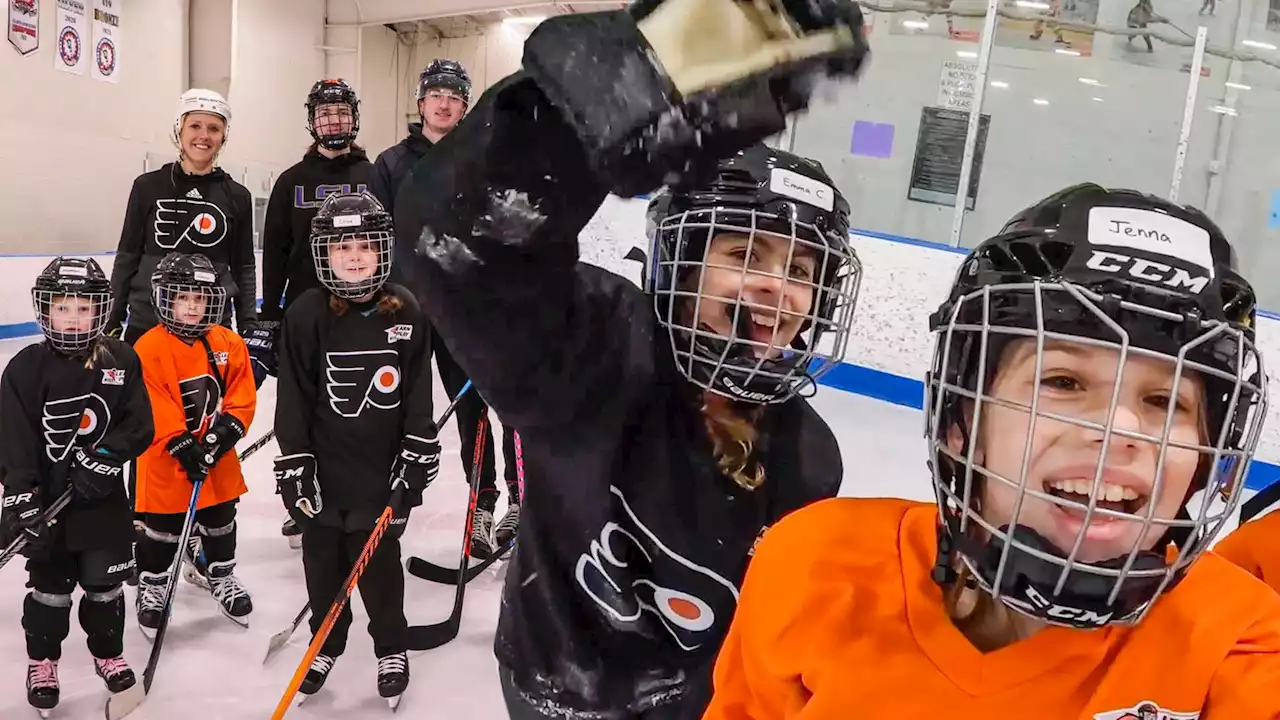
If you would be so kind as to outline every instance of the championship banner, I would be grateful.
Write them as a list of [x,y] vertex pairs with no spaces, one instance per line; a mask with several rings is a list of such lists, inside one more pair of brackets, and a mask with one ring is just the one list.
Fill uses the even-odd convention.
[[97,79],[113,83],[119,83],[119,65],[118,58],[120,39],[120,16],[124,0],[93,0],[93,40],[91,62],[91,75]]
[[85,0],[56,0],[57,10],[57,50],[53,61],[55,69],[83,76],[88,66],[88,60],[85,50],[85,44],[88,40]]
[[8,11],[8,38],[10,43],[19,54],[25,56],[37,50],[39,46],[39,0],[10,0]]

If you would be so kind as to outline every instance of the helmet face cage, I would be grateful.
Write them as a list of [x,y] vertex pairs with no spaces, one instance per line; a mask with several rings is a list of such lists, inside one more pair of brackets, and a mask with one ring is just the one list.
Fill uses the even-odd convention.
[[[768,404],[784,402],[815,384],[817,379],[843,360],[861,277],[861,264],[845,239],[823,234],[812,224],[753,209],[716,207],[681,211],[656,221],[648,280],[660,324],[667,329],[677,366],[688,380],[703,388],[741,401]],[[713,239],[725,234],[739,235],[747,241],[740,261],[711,258]],[[725,336],[697,319],[708,304],[721,305],[732,330]],[[807,308],[794,306],[786,299],[799,287],[812,296]],[[748,286],[763,283],[774,286],[773,300],[761,302],[763,292],[747,293]],[[776,256],[778,247],[785,247],[785,262],[765,265],[755,259],[761,254]],[[716,285],[733,276],[736,280],[732,296],[708,286],[714,276]],[[767,327],[771,322],[774,329],[767,341],[752,337],[752,327]],[[778,335],[785,328],[795,327],[799,328],[793,340]],[[813,259],[811,275],[802,271],[805,256]],[[765,253],[762,244],[771,246],[773,253]]]
[[[308,130],[317,144],[331,150],[340,150],[349,146],[357,137],[360,127],[359,102],[353,90],[343,82],[330,80],[318,82],[309,94],[307,104]],[[343,129],[343,120],[349,120],[351,127]]]
[[[943,527],[980,589],[1018,612],[1064,626],[1083,627],[1137,623],[1210,544],[1240,501],[1245,471],[1259,437],[1266,408],[1265,372],[1250,333],[1230,321],[1195,319],[1187,343],[1160,351],[1141,347],[1130,334],[1137,327],[1160,328],[1193,321],[1182,314],[1096,292],[1074,282],[1032,282],[989,284],[958,299],[937,322],[933,363],[926,385],[926,436],[931,446],[933,479]],[[1168,401],[1161,433],[1152,435],[1114,426],[1123,376],[1138,357],[1166,363],[1173,379],[1168,398],[1175,398],[1188,377],[1198,376],[1203,386],[1199,442],[1188,443],[1170,439],[1178,403]],[[1117,362],[1087,377],[1112,394],[1104,413],[1094,408],[1084,417],[1063,414],[1064,404],[1043,398],[1046,343],[1064,343],[1113,350]],[[1029,482],[1028,472],[1036,451],[1036,427],[1054,430],[1075,426],[1068,432],[1087,432],[1098,454],[1087,461],[1094,470],[1087,496],[1077,480],[1073,493],[1055,493],[1040,482]],[[1114,502],[1117,487],[1102,485],[1109,449],[1128,443],[1155,444],[1158,459],[1146,504],[1124,502],[1119,510],[1099,506],[1110,495]],[[1029,404],[990,394],[1002,350],[1018,339],[1034,341],[1035,381]],[[977,449],[1018,440],[1018,434],[984,437],[982,417],[1009,408],[1027,421],[1019,472],[1003,476],[984,465]],[[1106,561],[1084,562],[1080,558],[1091,522],[1098,518],[1142,524],[1130,550]],[[1027,511],[1044,502],[1076,515],[1081,527],[1073,542],[1065,547],[1029,539]],[[1189,492],[1175,518],[1156,516],[1157,504],[1168,478],[1169,453],[1197,452],[1198,461]],[[1016,496],[1011,517],[985,517],[979,500],[987,483],[1011,488]],[[1067,313],[1106,331],[1080,335],[1045,329]],[[1033,320],[1015,326],[991,321],[1014,302],[1035,308]],[[958,429],[964,447],[952,446]],[[1212,356],[1214,365],[1199,361]]]
[[33,306],[38,323],[49,344],[57,351],[70,354],[82,352],[89,349],[105,330],[112,302],[110,290],[65,292],[61,290],[42,288],[38,286],[32,289]]
[[[227,295],[225,288],[215,284],[200,282],[194,284],[169,282],[162,280],[153,283],[153,305],[162,324],[173,334],[183,339],[192,340],[202,336],[221,321],[225,311]],[[189,309],[193,303],[197,306],[202,302],[204,307],[198,318],[193,318]]]
[[[336,232],[313,234],[311,238],[313,260],[318,279],[333,295],[346,300],[359,300],[381,289],[389,277],[392,264],[393,234],[387,231],[376,230],[355,232]],[[341,228],[344,216],[333,217],[334,230]]]

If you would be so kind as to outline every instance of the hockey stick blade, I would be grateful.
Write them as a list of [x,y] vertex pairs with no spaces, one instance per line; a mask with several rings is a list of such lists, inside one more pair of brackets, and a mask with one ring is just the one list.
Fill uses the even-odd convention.
[[105,708],[105,717],[109,720],[119,720],[128,715],[140,706],[146,698],[147,693],[143,684],[136,681],[133,686],[118,693],[113,694],[108,698]]
[[310,606],[308,602],[303,608],[295,617],[291,625],[283,630],[276,633],[270,638],[267,651],[263,661],[264,667],[274,654],[284,647],[300,625],[310,612]]
[[1242,504],[1239,523],[1243,524],[1249,521],[1280,500],[1280,480],[1261,490]]
[[[441,566],[419,557],[411,556],[406,563],[406,569],[413,576],[435,583],[453,585],[457,583],[459,573],[458,569]],[[469,583],[496,562],[503,560],[513,547],[514,539],[497,552],[484,560],[468,568],[465,574],[465,580]]]

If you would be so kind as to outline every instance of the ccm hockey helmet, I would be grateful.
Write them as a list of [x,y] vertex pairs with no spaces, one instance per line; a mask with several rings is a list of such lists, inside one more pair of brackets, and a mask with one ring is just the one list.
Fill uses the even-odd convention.
[[161,323],[176,336],[190,341],[202,336],[223,319],[226,310],[227,292],[220,282],[215,268],[208,258],[201,254],[188,254],[171,252],[162,259],[151,276],[153,306]]
[[[1013,610],[1057,625],[1084,628],[1136,623],[1206,549],[1239,503],[1244,471],[1257,443],[1266,406],[1265,374],[1255,343],[1255,293],[1237,270],[1232,249],[1220,229],[1202,212],[1138,192],[1084,184],[1062,189],[1014,216],[1000,232],[973,249],[959,267],[949,295],[930,320],[936,343],[926,383],[926,430],[940,518],[937,582],[951,584],[963,570],[979,588]],[[999,371],[1007,354],[1012,372],[1028,372],[1004,383]]]
[[53,349],[62,353],[73,354],[87,351],[102,334],[108,320],[112,299],[110,282],[96,261],[91,258],[59,257],[50,262],[37,277],[32,292],[35,315],[42,332]]
[[444,89],[452,91],[462,98],[465,105],[469,106],[471,101],[472,83],[467,72],[460,62],[449,59],[434,59],[422,72],[419,79],[417,94],[417,100],[421,101],[431,89]]
[[[849,205],[818,162],[759,144],[721,162],[711,180],[693,187],[676,187],[660,192],[649,204],[647,219],[651,248],[646,276],[647,291],[653,295],[660,325],[667,330],[678,368],[688,380],[705,389],[748,403],[781,403],[804,390],[843,359],[861,276],[861,265],[849,242]],[[725,250],[713,252],[712,240],[725,236]]]
[[174,112],[174,116],[172,138],[175,144],[180,144],[180,135],[183,122],[188,113],[201,112],[213,114],[222,118],[225,124],[223,137],[225,142],[229,139],[232,116],[229,104],[221,94],[212,90],[200,88],[192,88],[183,93],[178,100]]
[[317,278],[334,296],[348,300],[356,300],[366,297],[380,289],[389,277],[392,263],[393,233],[392,217],[375,197],[367,191],[359,193],[340,193],[327,196],[311,222],[311,247]]
[[[359,101],[354,90],[343,79],[324,79],[316,82],[309,91],[305,105],[307,110],[308,129],[315,142],[330,150],[340,150],[349,146],[356,139],[360,126]],[[343,129],[339,116],[325,114],[317,118],[317,110],[322,107],[332,105],[346,106],[349,110],[351,124],[348,129]]]

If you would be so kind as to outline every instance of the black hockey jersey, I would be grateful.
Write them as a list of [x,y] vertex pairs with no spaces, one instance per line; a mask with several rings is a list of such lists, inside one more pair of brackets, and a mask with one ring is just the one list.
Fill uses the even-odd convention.
[[[10,360],[0,379],[0,458],[6,487],[39,489],[43,506],[48,507],[67,487],[71,444],[84,447],[99,446],[128,461],[146,451],[154,436],[153,416],[138,357],[128,344],[113,338],[104,338],[102,350],[92,369],[85,369],[84,358],[74,358],[52,351],[44,342],[27,346]],[[89,506],[71,505],[58,525],[65,528],[68,550],[78,551],[113,542],[128,542],[132,532],[132,515],[123,482],[116,493]]]
[[[387,284],[381,292],[396,294],[403,302],[401,309],[388,315],[377,312],[377,299],[367,303],[354,303],[340,316],[329,309],[329,293],[319,288],[304,293],[285,313],[279,341],[279,372],[274,426],[281,455],[308,452],[316,457],[323,507],[320,521],[333,524],[336,513],[355,514],[370,529],[390,498],[390,471],[406,434],[428,435],[432,427],[432,392],[428,329],[415,300],[403,287]],[[351,518],[341,524],[351,526]]]
[[114,301],[109,328],[120,327],[127,315],[135,337],[158,323],[150,298],[150,277],[161,259],[170,252],[202,253],[212,261],[228,294],[227,315],[223,320],[229,323],[232,310],[240,323],[256,318],[257,293],[256,266],[253,244],[253,203],[249,190],[218,168],[205,175],[187,175],[178,163],[170,163],[136,178],[131,192],[111,277]]
[[529,700],[558,717],[600,720],[631,717],[662,704],[682,718],[699,718],[707,700],[713,662],[729,626],[752,547],[765,529],[792,510],[837,494],[844,473],[836,439],[820,417],[802,397],[765,409],[755,456],[766,467],[765,485],[751,492],[719,474],[700,414],[700,392],[679,375],[666,335],[660,335],[652,300],[621,276],[578,262],[577,237],[607,194],[589,170],[575,134],[532,82],[519,73],[491,88],[445,142],[414,167],[397,200],[397,230],[423,239],[418,268],[423,274],[424,312],[484,397],[522,439],[526,484],[518,546],[507,575],[495,645],[498,660]]
[[[372,191],[387,211],[394,216],[394,205],[398,190],[412,167],[434,146],[433,142],[422,134],[423,126],[421,122],[408,124],[408,133],[400,142],[384,150],[375,161]],[[397,229],[393,251],[392,281],[407,286],[413,293],[418,293],[418,279],[413,276],[415,238],[403,234]]]
[[320,286],[315,270],[309,238],[311,222],[324,199],[330,194],[372,191],[373,166],[363,149],[353,146],[349,152],[334,158],[327,158],[314,148],[305,155],[303,160],[284,171],[275,182],[267,208],[262,237],[263,290],[260,317],[264,320],[279,320],[287,308],[308,289]]

